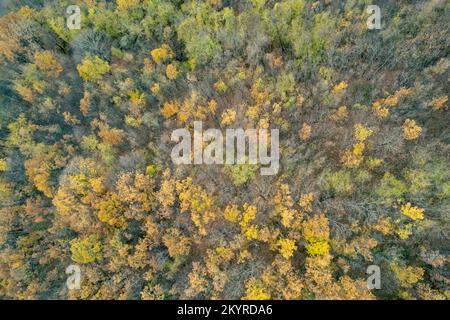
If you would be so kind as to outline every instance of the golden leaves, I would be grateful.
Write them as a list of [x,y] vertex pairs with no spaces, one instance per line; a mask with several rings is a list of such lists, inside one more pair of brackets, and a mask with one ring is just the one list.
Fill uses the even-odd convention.
[[389,107],[393,107],[397,105],[399,103],[400,99],[411,94],[414,90],[412,88],[408,88],[402,87],[397,91],[396,90],[395,94],[389,96],[383,99],[381,99],[374,101],[372,105],[372,109],[376,116],[380,118],[385,118],[389,115],[390,109],[389,111]]
[[277,241],[277,246],[280,253],[283,257],[287,259],[291,257],[296,249],[297,249],[297,247],[295,243],[295,240],[293,240],[286,238],[282,238]]
[[151,55],[154,61],[159,65],[166,60],[171,58],[173,57],[173,53],[171,49],[168,45],[164,44],[159,48],[156,48],[151,51]]
[[334,112],[330,115],[330,119],[334,121],[339,122],[347,119],[348,115],[347,107],[345,106],[341,106]]
[[212,197],[208,195],[204,189],[193,184],[191,176],[184,180],[176,182],[176,188],[180,202],[180,206],[181,212],[185,212],[190,211],[191,215],[191,220],[198,229],[200,235],[205,236],[207,233],[205,226],[216,219],[216,214]]
[[409,288],[416,283],[422,279],[424,274],[424,269],[423,269],[419,267],[414,267],[410,266],[404,267],[397,265],[392,265],[391,268],[394,272],[396,276],[399,283],[402,287]]
[[329,227],[328,220],[324,214],[319,214],[314,216],[303,222],[303,234],[308,243],[306,247],[307,250],[310,255],[324,255],[328,254],[329,246],[328,242],[329,240]]
[[359,123],[355,125],[355,135],[356,139],[360,142],[363,142],[374,133],[372,129],[368,128],[363,125]]
[[402,126],[403,130],[403,135],[406,140],[412,140],[417,139],[420,135],[422,131],[421,127],[417,125],[415,121],[410,119],[406,119]]
[[169,101],[170,102],[165,102],[162,109],[161,110],[162,115],[167,119],[174,115],[179,111],[179,107],[176,103]]
[[173,64],[169,64],[166,68],[166,74],[167,78],[171,80],[175,80],[178,76],[179,72],[177,69],[176,65],[172,63]]
[[174,228],[168,228],[165,233],[162,239],[163,243],[167,247],[169,255],[173,257],[181,255],[185,255],[189,253],[191,240],[190,242],[189,237],[183,235],[178,229]]
[[364,159],[363,154],[365,147],[364,143],[360,142],[361,143],[354,144],[352,148],[345,151],[341,159],[341,162],[342,160],[344,166],[351,168],[353,168],[357,167],[361,164]]
[[232,204],[234,205],[228,205],[225,209],[224,214],[224,218],[229,221],[232,222],[237,222],[239,221],[241,217],[241,213],[237,206],[238,205]]
[[80,101],[80,110],[84,116],[87,116],[89,113],[89,109],[91,97],[91,95],[89,91],[85,91],[84,94],[83,98]]
[[312,202],[314,199],[314,194],[312,193],[308,193],[306,194],[302,194],[299,201],[299,206],[306,212],[311,212],[312,210]]
[[307,141],[310,137],[312,132],[312,128],[307,122],[303,123],[302,127],[299,131],[299,136],[302,141]]
[[97,56],[93,59],[89,57],[84,58],[81,64],[77,65],[77,69],[80,75],[85,81],[98,83],[99,85],[102,80],[104,75],[110,71],[110,67],[107,61],[103,60]]
[[58,77],[59,75],[63,70],[62,66],[61,65],[57,60],[51,51],[43,51],[41,52],[36,52],[34,58],[35,56],[35,62],[37,67],[47,75],[50,77]]
[[234,123],[236,116],[236,111],[232,109],[228,109],[224,111],[221,117],[221,124],[222,126],[226,126]]
[[333,95],[338,95],[344,90],[348,87],[348,86],[347,82],[343,81],[341,81],[341,82],[334,86],[332,90]]
[[254,278],[251,278],[246,284],[246,295],[241,299],[244,300],[266,300],[270,299],[270,295],[267,290],[263,283],[259,280]]
[[445,104],[446,104],[448,100],[448,96],[444,95],[446,96],[434,97],[432,101],[433,110],[438,110],[442,109]]
[[408,202],[401,207],[401,211],[403,215],[407,216],[412,219],[415,220],[420,220],[424,219],[424,209],[414,206],[410,205],[412,204]]

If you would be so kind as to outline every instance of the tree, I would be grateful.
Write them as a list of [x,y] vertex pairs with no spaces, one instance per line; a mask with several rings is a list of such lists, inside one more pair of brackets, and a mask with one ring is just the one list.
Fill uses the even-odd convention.
[[90,235],[83,238],[76,238],[70,242],[71,246],[70,248],[72,255],[72,259],[73,261],[85,264],[86,263],[90,263],[104,259],[102,254],[103,246],[98,236],[96,235]]
[[43,71],[47,76],[52,77],[58,77],[63,70],[62,66],[61,65],[57,60],[51,51],[44,51],[42,52],[36,52],[35,55],[36,64],[39,70]]
[[97,83],[99,84],[102,80],[104,75],[110,71],[110,67],[107,61],[103,60],[97,56],[93,58],[88,57],[84,58],[81,64],[77,65],[77,69],[80,75],[85,81]]

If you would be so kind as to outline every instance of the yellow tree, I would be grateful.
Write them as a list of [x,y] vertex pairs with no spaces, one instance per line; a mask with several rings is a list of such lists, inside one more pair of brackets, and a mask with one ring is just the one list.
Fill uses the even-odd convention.
[[77,65],[77,69],[80,75],[85,81],[99,83],[103,80],[103,76],[110,71],[110,67],[107,61],[103,60],[97,56],[93,58],[88,57],[84,58],[81,64]]

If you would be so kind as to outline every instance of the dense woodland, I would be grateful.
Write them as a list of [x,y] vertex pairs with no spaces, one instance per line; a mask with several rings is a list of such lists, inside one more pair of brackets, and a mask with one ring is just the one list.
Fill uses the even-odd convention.
[[[443,0],[418,1],[260,0],[115,0],[2,0],[0,23],[0,298],[8,299],[450,299],[449,254],[450,173],[449,168],[449,38],[450,2]],[[173,129],[191,128],[198,119],[208,128],[271,128],[280,130],[280,170],[276,176],[260,176],[259,165],[173,165],[170,154],[174,144],[170,139]],[[381,6],[381,30],[368,30],[366,7],[372,3]],[[66,8],[74,3],[81,8],[81,30],[68,29]],[[68,290],[66,268],[74,264],[81,267],[81,289]],[[373,264],[381,269],[381,289],[368,290],[366,269]]]

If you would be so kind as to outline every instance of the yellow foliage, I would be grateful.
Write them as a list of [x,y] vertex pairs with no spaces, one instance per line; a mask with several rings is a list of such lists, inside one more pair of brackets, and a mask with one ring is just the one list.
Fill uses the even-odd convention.
[[154,66],[153,64],[149,58],[144,58],[144,60],[143,73],[147,75],[151,74],[154,68]]
[[153,208],[155,202],[154,195],[154,183],[152,179],[147,175],[138,171],[133,172],[127,172],[120,175],[118,180],[116,183],[116,188],[120,197],[122,202],[124,202],[133,207],[133,211],[137,214],[138,213],[143,213],[149,211]]
[[76,238],[70,241],[70,248],[72,255],[72,260],[76,262],[83,263],[89,263],[93,262],[97,260],[103,260],[103,246],[100,240],[98,235],[93,235],[88,236],[83,238]]
[[234,258],[234,254],[232,249],[225,247],[219,247],[215,249],[217,254],[221,260],[226,261],[224,262],[229,262]]
[[413,267],[411,266],[403,267],[396,265],[392,265],[391,268],[394,272],[395,273],[400,285],[403,287],[408,288],[413,287],[411,286],[418,282],[423,278],[424,273],[424,269],[423,269],[419,267]]
[[345,106],[340,106],[335,112],[330,115],[330,119],[334,120],[335,121],[342,121],[346,119],[347,119],[348,114],[347,107]]
[[193,184],[191,176],[184,180],[176,182],[176,189],[179,195],[180,205],[181,212],[191,211],[191,220],[198,229],[200,235],[204,236],[207,234],[205,226],[209,223],[215,220],[216,216],[212,197],[208,195],[204,189]]
[[0,159],[0,172],[6,171],[8,169],[8,165],[6,159]]
[[41,52],[36,52],[34,57],[35,57],[36,66],[50,77],[58,77],[59,75],[63,70],[63,69],[61,65],[57,60],[51,51],[43,51]]
[[77,65],[77,69],[81,77],[86,81],[100,83],[104,74],[109,73],[110,69],[109,63],[96,56],[94,60],[88,57],[83,60],[81,64]]
[[100,126],[99,135],[105,144],[114,145],[116,145],[121,144],[124,136],[124,134],[123,130],[115,128],[110,128],[110,127],[106,125],[102,125]]
[[99,220],[108,224],[112,226],[121,227],[125,226],[125,220],[123,216],[121,216],[122,210],[121,202],[119,196],[115,193],[108,193],[100,200],[94,203],[93,207],[98,211],[98,216]]
[[442,96],[433,98],[432,102],[433,110],[440,110],[446,104],[448,100],[448,96],[444,95],[446,96]]
[[390,96],[386,98],[385,98],[383,102],[386,105],[391,107],[397,105],[399,100],[398,97],[394,96]]
[[314,199],[314,195],[313,193],[310,193],[306,194],[302,194],[299,201],[299,204],[302,209],[307,212],[311,212],[312,210],[312,202]]
[[241,299],[244,300],[266,300],[270,299],[270,295],[267,291],[267,290],[261,281],[253,278],[247,282],[246,287],[246,295]]
[[244,203],[244,208],[243,217],[240,223],[241,227],[246,227],[250,222],[254,220],[256,216],[257,210],[256,206],[250,205],[246,203],[245,205]]
[[407,88],[402,87],[393,95],[388,97],[383,100],[383,103],[390,107],[396,106],[401,98],[408,95],[412,93],[412,89],[410,87],[409,89]]
[[153,95],[157,95],[159,93],[160,89],[160,85],[158,83],[154,83],[151,87],[150,89]]
[[313,256],[316,255],[323,255],[328,253],[329,251],[330,246],[328,242],[326,241],[319,241],[317,242],[313,242],[306,245],[306,249],[309,255]]
[[208,102],[208,104],[207,108],[209,113],[214,114],[215,114],[215,113],[217,109],[217,104],[216,100],[212,99]]
[[141,90],[133,90],[135,91],[131,91],[127,94],[129,94],[130,100],[133,105],[141,107],[145,105],[146,97],[145,93],[140,91]]
[[224,215],[225,219],[231,222],[238,222],[241,218],[241,213],[238,208],[237,205],[229,205],[225,208]]
[[66,112],[63,112],[64,121],[69,124],[73,125],[77,125],[81,123],[79,119],[75,116],[73,115],[69,112],[65,111]]
[[252,106],[247,109],[246,116],[250,118],[251,119],[256,119],[259,115],[259,111],[260,111],[258,106]]
[[288,184],[278,183],[277,186],[277,191],[272,200],[275,206],[275,213],[281,216],[281,223],[286,227],[292,227],[292,222],[295,221],[295,217],[298,215],[297,211],[293,208],[294,202],[291,196]]
[[29,19],[33,18],[31,17],[36,14],[36,10],[31,8],[28,6],[22,6],[17,12],[19,16]]
[[64,216],[68,215],[72,212],[73,208],[76,208],[77,199],[71,194],[66,190],[62,188],[59,188],[57,192],[52,201],[57,210],[58,213]]
[[[396,106],[401,98],[408,95],[412,93],[412,89],[411,88],[407,88],[401,87],[395,94],[387,97],[386,98],[377,100],[373,102],[372,107],[373,110],[376,115],[380,118],[384,118],[388,116],[389,114],[389,110],[387,107],[392,107]],[[383,105],[386,106],[386,107],[383,107]]]
[[187,295],[192,297],[198,294],[207,290],[208,281],[206,279],[206,273],[198,262],[193,262],[192,265],[192,270],[189,274],[188,276],[189,282],[189,287],[186,292]]
[[172,58],[173,56],[172,50],[171,49],[168,45],[164,44],[159,48],[157,48],[151,51],[151,55],[155,62],[159,65],[166,60]]
[[260,119],[258,126],[258,128],[263,129],[268,129],[270,125],[269,122],[269,117],[268,115],[264,117],[265,118]]
[[373,130],[370,129],[361,124],[356,124],[355,127],[355,135],[356,139],[360,142],[363,142],[369,137],[373,134]]
[[391,220],[387,217],[381,217],[373,227],[373,229],[380,232],[384,235],[391,235],[393,232],[393,228]]
[[280,216],[282,225],[289,228],[290,227],[292,227],[292,223],[294,219],[297,212],[295,210],[288,208],[284,206],[278,206],[276,207],[276,211]]
[[380,166],[383,162],[383,160],[382,159],[374,158],[368,158],[366,163],[367,163],[368,168],[372,170]]
[[185,99],[179,109],[177,116],[178,121],[181,123],[186,123],[191,116],[194,109],[194,107],[197,103],[199,94],[197,91],[192,91],[191,96]]
[[424,219],[424,209],[423,209],[413,206],[412,207],[410,202],[407,203],[401,207],[401,211],[403,215],[407,216],[414,220],[420,220]]
[[121,12],[124,12],[136,7],[140,4],[140,0],[116,0],[117,10]]
[[399,227],[396,231],[396,232],[400,239],[405,240],[409,238],[412,233],[413,224],[406,224],[406,225]]
[[341,81],[340,83],[334,86],[332,92],[334,95],[338,95],[340,93],[348,87],[348,85],[345,81]]
[[282,256],[287,259],[291,257],[296,249],[297,249],[297,247],[295,243],[295,240],[293,240],[285,238],[282,238],[278,240],[277,245],[279,251]]
[[418,138],[421,133],[422,129],[421,127],[417,125],[415,121],[410,119],[406,119],[403,125],[402,124],[404,138],[407,140],[413,140],[417,138]]
[[372,106],[372,108],[375,114],[380,118],[386,118],[389,114],[389,109],[387,108],[382,107],[382,103],[379,101],[375,101]]
[[14,88],[24,100],[29,102],[32,103],[33,101],[34,96],[33,91],[29,88],[19,83],[14,84]]
[[165,102],[162,109],[161,110],[162,115],[167,119],[176,114],[179,110],[179,106],[173,102]]
[[89,107],[90,103],[91,95],[89,91],[85,91],[84,94],[83,98],[80,101],[80,110],[84,116],[87,116],[89,113]]
[[165,210],[166,210],[172,205],[175,203],[175,181],[170,176],[170,169],[166,169],[163,173],[163,179],[161,182],[161,186],[159,191],[157,195],[157,197],[159,201]]
[[190,250],[190,241],[189,237],[183,235],[178,229],[174,228],[168,228],[165,233],[162,239],[164,244],[167,248],[170,256],[173,257],[181,255],[187,255]]
[[177,78],[178,74],[179,73],[175,64],[169,64],[166,68],[166,74],[167,78],[171,80],[175,80]]
[[344,241],[333,240],[333,247],[334,251],[351,257],[352,258],[356,258],[358,254],[362,255],[366,260],[372,260],[372,254],[371,250],[377,246],[378,242],[373,238],[363,235],[361,235],[349,241]]
[[305,122],[299,132],[299,136],[302,141],[305,141],[309,139],[311,135],[312,129],[312,128],[309,124]]
[[327,288],[332,283],[333,277],[330,265],[331,264],[332,256],[328,253],[321,255],[307,256],[305,265],[306,269],[306,273],[305,276],[307,287],[313,289],[315,294],[322,294],[323,288]]
[[97,193],[103,193],[105,190],[105,181],[104,177],[98,177],[94,178],[91,178],[90,180],[90,184],[93,191]]
[[221,125],[224,126],[232,124],[235,120],[236,115],[236,111],[232,109],[229,109],[225,110],[221,117]]
[[257,210],[256,206],[248,205],[250,204],[245,203],[243,207],[243,211],[242,212],[238,209],[237,205],[229,205],[225,208],[224,215],[225,219],[231,222],[239,222],[240,227],[242,232],[249,240],[256,239],[260,239],[260,233],[257,226],[251,225],[250,224],[256,217]]
[[204,120],[207,118],[208,114],[214,115],[216,110],[217,110],[217,102],[213,99],[208,102],[207,106],[201,106],[197,107],[194,113],[194,116],[196,120]]
[[253,225],[251,225],[242,228],[242,233],[248,238],[246,239],[252,240],[252,239],[256,240],[260,239],[260,233],[258,227]]
[[345,151],[342,157],[342,161],[345,167],[354,168],[359,166],[362,162],[364,158],[363,157],[363,152],[365,147],[364,143],[361,142],[354,145],[353,144],[353,148]]
[[214,85],[214,89],[220,92],[225,92],[227,89],[227,87],[225,83],[221,80],[217,82]]
[[243,263],[250,258],[251,258],[252,255],[251,254],[248,250],[244,250],[240,252],[238,257],[238,261],[236,261],[240,264]]
[[329,247],[329,227],[328,220],[323,213],[318,215],[314,216],[307,220],[303,222],[303,234],[308,243],[305,247],[310,255],[328,255]]

